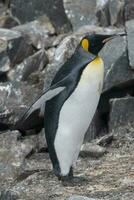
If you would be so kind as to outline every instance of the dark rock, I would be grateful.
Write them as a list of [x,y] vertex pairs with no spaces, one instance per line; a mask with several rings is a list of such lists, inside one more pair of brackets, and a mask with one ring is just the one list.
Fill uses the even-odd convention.
[[[10,65],[13,66],[18,63],[20,62],[29,55],[33,53],[33,49],[32,46],[27,43],[26,40],[22,37],[20,33],[16,31],[5,29],[0,29],[0,39],[2,47],[3,49],[4,47],[4,53],[2,50],[2,54],[3,53],[9,57],[10,61]],[[6,61],[7,63],[7,59],[6,57]]]
[[63,5],[63,1],[61,0],[37,0],[39,1],[34,0],[31,2],[30,0],[28,1],[23,2],[20,0],[11,0],[10,2],[10,6],[12,14],[19,19],[21,23],[24,23],[35,20],[36,18],[41,16],[45,14],[49,17],[56,30],[57,33],[62,32],[67,32],[71,30],[71,25],[66,16]]
[[0,28],[5,28],[9,29],[14,27],[18,25],[19,25],[18,21],[11,16],[9,15],[4,15],[0,17]]
[[105,146],[104,147],[111,143],[113,140],[113,134],[107,134],[107,135],[100,137],[102,138],[97,139],[96,144],[101,146]]
[[125,97],[127,98],[115,99],[114,99],[110,101],[111,103],[111,110],[109,120],[109,130],[110,132],[115,131],[121,127],[123,128],[124,127],[128,127],[129,130],[129,127],[131,131],[131,127],[134,127],[134,114],[133,110],[134,106],[134,98],[132,97]]
[[80,155],[83,157],[93,157],[98,158],[102,156],[106,153],[106,148],[105,148],[93,143],[86,143],[82,145]]
[[44,50],[40,50],[31,56],[27,58],[21,63],[15,67],[10,71],[8,76],[10,80],[23,81],[28,80],[26,79],[30,76],[29,75],[38,70],[43,70],[43,69],[48,63],[48,58]]
[[6,191],[1,191],[0,194],[0,200],[17,200],[18,199],[16,194],[14,194],[10,191],[8,191],[4,190]]
[[128,49],[129,62],[132,69],[134,69],[134,36],[133,38],[134,34],[134,20],[129,20],[131,21],[127,21],[126,24],[127,39]]
[[130,0],[125,0],[125,14],[124,12],[125,17],[125,21],[132,19],[134,19],[134,1]]
[[48,43],[50,39],[49,36],[55,34],[55,29],[49,19],[46,15],[43,15],[43,16],[31,22],[13,28],[13,30],[15,30],[19,32],[25,37],[26,37],[28,41],[32,43],[32,45],[36,47],[37,49],[46,48],[49,46]]
[[96,24],[97,23],[97,19],[95,15],[95,14],[96,0],[95,1],[89,0],[81,0],[83,1],[79,0],[75,1],[69,0],[64,0],[64,5],[66,12],[66,13],[72,24],[74,29],[76,30],[80,27],[84,25],[92,24]]
[[25,83],[17,83],[15,80],[12,84],[10,83],[4,83],[0,84],[0,110],[1,114],[0,121],[4,123],[10,124],[14,124],[23,114],[26,110],[41,93],[42,91],[42,85],[41,88],[39,84],[33,85],[32,85]]
[[105,26],[105,27],[110,25],[110,21],[109,10],[109,1],[107,0],[101,1],[103,0],[97,0],[96,10],[96,14],[99,24],[99,25],[104,26]]

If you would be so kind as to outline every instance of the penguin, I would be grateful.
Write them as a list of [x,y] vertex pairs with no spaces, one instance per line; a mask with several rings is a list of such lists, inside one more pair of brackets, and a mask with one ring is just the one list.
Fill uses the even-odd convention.
[[[55,174],[60,180],[69,179],[73,177],[73,165],[76,163],[85,134],[91,122],[96,110],[100,97],[102,91],[104,75],[104,63],[101,57],[98,55],[100,51],[107,42],[115,37],[117,35],[107,35],[93,34],[91,35],[86,35],[80,42],[74,53],[70,59],[62,66],[55,76],[49,89],[40,96],[31,106],[26,112],[23,116],[16,124],[13,129],[18,129],[21,133],[25,134],[26,131],[33,129],[40,131],[43,127],[44,129],[50,158],[52,163],[53,169]],[[119,34],[122,36],[123,34]]]

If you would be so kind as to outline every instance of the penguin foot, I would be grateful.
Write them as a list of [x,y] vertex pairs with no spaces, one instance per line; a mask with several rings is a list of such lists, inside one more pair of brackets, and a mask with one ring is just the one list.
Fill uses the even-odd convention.
[[73,177],[73,167],[71,167],[68,175],[66,176],[59,176],[58,179],[63,182],[68,182],[72,181]]

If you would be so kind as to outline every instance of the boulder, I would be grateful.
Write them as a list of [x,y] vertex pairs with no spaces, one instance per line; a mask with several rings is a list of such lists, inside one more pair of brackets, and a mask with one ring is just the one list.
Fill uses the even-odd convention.
[[27,58],[23,60],[23,62],[17,65],[11,70],[10,71],[8,74],[8,78],[13,81],[14,80],[19,81],[17,82],[22,81],[26,81],[30,75],[34,72],[38,71],[39,70],[43,70],[43,69],[48,63],[48,58],[45,52],[45,50],[42,50],[42,49],[38,51],[32,55]]
[[50,38],[49,37],[50,35],[54,35],[56,33],[55,29],[52,24],[48,17],[45,14],[37,19],[31,22],[18,26],[17,26],[12,29],[19,32],[30,42],[28,43],[32,43],[33,46],[38,49],[41,49],[42,47],[47,48],[48,44]]
[[96,0],[92,1],[93,0],[79,0],[75,1],[69,0],[64,0],[64,5],[66,12],[66,13],[72,24],[73,25],[73,29],[76,30],[80,27],[84,25],[86,25],[91,24],[89,25],[95,24],[97,23],[97,19],[94,12],[96,7]]
[[[20,62],[29,55],[31,55],[33,53],[33,49],[31,45],[28,44],[26,40],[22,36],[19,32],[7,29],[0,28],[0,48],[2,48],[2,50],[0,50],[0,52],[2,55],[1,65],[6,66],[7,66],[8,70],[10,68],[8,67],[12,67],[16,64]],[[0,56],[1,58],[1,54]],[[9,62],[10,60],[10,64]]]
[[110,25],[115,26],[120,26],[124,24],[124,10],[125,0],[117,0],[119,1],[115,0],[110,0],[109,3],[109,13],[110,21]]
[[125,0],[125,12],[124,10],[125,21],[132,19],[134,19],[134,1],[130,0]]
[[29,138],[22,141],[19,141],[20,134],[16,131],[12,131],[11,133],[10,131],[2,134],[0,134],[0,174],[0,178],[1,188],[3,185],[3,188],[5,184],[9,184],[10,186],[10,182],[16,179],[17,176],[21,173],[22,169],[23,163],[25,159],[35,147],[36,146],[36,142]]
[[131,130],[132,127],[134,127],[134,114],[133,110],[134,106],[134,98],[132,97],[127,97],[125,98],[113,99],[110,101],[111,105],[111,109],[109,119],[109,130],[110,132],[114,131],[114,132],[121,128],[126,127]]
[[110,21],[109,8],[109,0],[103,0],[103,1],[101,0],[97,0],[96,10],[96,14],[99,24],[100,25],[105,27],[110,25]]
[[126,26],[127,38],[128,51],[129,63],[132,69],[134,69],[134,36],[133,38],[134,34],[134,20],[130,20],[126,22]]
[[22,24],[28,22],[32,21],[41,16],[45,14],[49,17],[52,23],[55,28],[57,33],[62,32],[67,32],[71,30],[71,25],[66,16],[63,5],[63,1],[61,0],[37,0],[39,1],[33,0],[24,1],[18,0],[10,0],[10,8],[13,16],[15,16]]
[[75,195],[70,197],[66,200],[100,200],[95,198],[90,198],[83,196]]

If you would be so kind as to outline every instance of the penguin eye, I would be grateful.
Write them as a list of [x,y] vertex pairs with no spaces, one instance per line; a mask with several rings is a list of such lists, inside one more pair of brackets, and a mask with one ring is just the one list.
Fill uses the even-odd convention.
[[84,50],[89,51],[89,40],[84,38],[85,39],[83,39],[81,44]]

